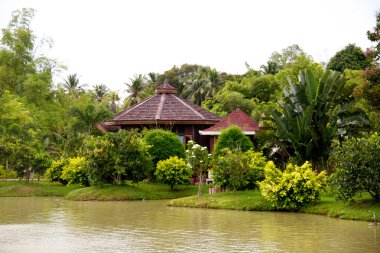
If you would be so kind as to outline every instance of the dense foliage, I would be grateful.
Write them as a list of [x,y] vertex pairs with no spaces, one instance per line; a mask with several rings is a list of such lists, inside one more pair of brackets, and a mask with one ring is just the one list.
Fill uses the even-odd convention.
[[158,182],[161,182],[170,186],[171,190],[173,190],[174,186],[181,184],[189,183],[190,175],[191,177],[191,172],[189,167],[183,159],[175,156],[169,158],[165,160],[162,160],[157,163],[157,167],[155,173],[156,178]]
[[327,68],[333,70],[337,71],[342,72],[347,69],[356,70],[362,70],[370,66],[372,64],[371,63],[370,59],[366,58],[364,54],[362,49],[354,44],[350,44],[347,46],[342,50],[337,52],[330,60],[327,65]]
[[144,140],[139,135],[137,131],[130,131],[120,130],[115,133],[106,133],[105,135],[96,137],[91,136],[86,139],[84,153],[88,163],[88,167],[90,182],[94,184],[111,183],[115,182],[119,184],[124,180],[130,180],[135,183],[147,178],[152,168],[151,156],[148,152],[149,147]]
[[346,87],[344,78],[337,72],[332,73],[327,70],[318,81],[310,70],[305,70],[300,72],[300,82],[295,84],[291,83],[284,90],[284,97],[279,110],[273,110],[272,116],[276,126],[276,135],[280,141],[290,146],[286,150],[296,157],[297,161],[304,161],[309,160],[313,162],[316,167],[324,167],[324,164],[328,157],[332,140],[337,137],[346,134],[348,129],[353,126],[363,124],[367,122],[363,114],[354,110],[355,101],[352,95],[352,87]]
[[252,148],[253,148],[253,144],[251,140],[241,131],[239,127],[236,126],[232,126],[222,131],[220,135],[217,140],[213,153],[213,155],[217,157],[221,154],[222,150],[226,148],[233,149],[238,149],[244,152]]
[[175,133],[168,131],[160,129],[154,129],[145,133],[144,139],[149,146],[150,144],[149,152],[153,159],[153,163],[155,167],[159,161],[168,159],[172,156],[176,156],[180,158],[185,158],[185,149],[183,144]]
[[265,167],[265,180],[259,183],[262,195],[275,207],[279,209],[292,210],[296,210],[304,206],[311,204],[319,199],[322,192],[327,188],[327,179],[324,171],[318,174],[316,174],[312,169],[312,165],[308,162],[306,162],[301,166],[294,165],[289,163],[283,172],[277,168],[271,160]]
[[373,199],[380,200],[380,136],[376,133],[371,134],[366,134],[360,137],[353,137],[345,140],[334,149],[334,154],[331,158],[337,169],[336,173],[333,176],[332,182],[336,189],[336,197],[344,201],[351,200],[357,193],[368,192]]
[[49,181],[54,182],[59,182],[63,184],[63,185],[67,185],[67,181],[65,180],[63,180],[62,176],[63,168],[67,162],[67,160],[63,159],[59,160],[57,160],[52,162],[51,166],[46,170],[45,175],[45,176]]
[[85,186],[89,186],[89,181],[87,165],[86,159],[83,157],[77,157],[73,158],[69,158],[68,157],[67,162],[63,167],[62,173],[61,176],[62,180],[67,181],[68,185],[72,185],[77,184]]
[[266,159],[261,152],[255,152],[251,150],[244,152],[238,149],[231,150],[226,148],[222,150],[218,157],[213,160],[213,177],[215,184],[220,186],[223,190],[244,190],[257,188],[257,183],[264,179],[264,168],[266,163]]

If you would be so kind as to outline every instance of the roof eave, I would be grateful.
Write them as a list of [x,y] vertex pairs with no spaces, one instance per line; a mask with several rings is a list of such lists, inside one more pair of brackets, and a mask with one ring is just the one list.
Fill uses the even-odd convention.
[[[206,135],[213,136],[220,135],[222,131],[209,131],[201,130],[199,131],[200,135]],[[256,131],[241,131],[246,135],[255,135],[256,133]]]

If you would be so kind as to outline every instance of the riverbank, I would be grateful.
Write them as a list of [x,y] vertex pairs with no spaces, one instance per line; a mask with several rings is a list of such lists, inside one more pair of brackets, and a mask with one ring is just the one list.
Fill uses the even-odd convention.
[[[235,210],[262,211],[277,211],[264,199],[259,191],[246,191],[244,192],[228,192],[209,195],[208,193],[199,198],[196,196],[192,196],[173,200],[169,202],[169,206],[201,208],[226,209]],[[367,197],[363,197],[357,200],[354,204],[338,202],[330,195],[324,195],[321,200],[311,206],[305,207],[298,211],[304,213],[324,215],[335,218],[357,220],[373,221],[374,214],[378,217],[376,222],[379,222],[380,216],[380,203],[372,200]]]
[[[172,192],[169,186],[163,184],[142,182],[136,185],[131,184],[119,185],[121,186],[111,185],[84,187],[75,185],[73,186],[63,186],[59,183],[55,183],[39,181],[35,181],[28,183],[16,181],[0,181],[0,197],[20,197],[43,196],[52,196],[63,197],[69,200],[77,200],[81,201],[88,200],[111,201],[115,200],[119,201],[126,200],[149,200],[170,199],[181,198],[197,194],[198,187],[189,185],[183,186],[177,186]],[[207,189],[205,187],[204,192],[206,193]]]

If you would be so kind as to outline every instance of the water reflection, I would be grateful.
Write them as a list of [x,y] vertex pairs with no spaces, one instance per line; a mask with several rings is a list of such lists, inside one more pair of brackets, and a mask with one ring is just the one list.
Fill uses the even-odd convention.
[[77,202],[67,201],[57,198],[0,198],[0,252],[379,252],[380,240],[376,235],[380,228],[368,226],[368,222],[346,221],[319,216],[289,213],[253,212],[177,208],[165,207],[165,201],[125,202]]

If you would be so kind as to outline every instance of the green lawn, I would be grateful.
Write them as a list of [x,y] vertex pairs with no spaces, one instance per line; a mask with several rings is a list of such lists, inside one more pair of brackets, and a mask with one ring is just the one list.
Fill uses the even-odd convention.
[[[197,186],[191,186],[189,185],[177,186],[172,192],[169,187],[170,186],[156,183],[148,183],[142,182],[136,185],[131,184],[118,186],[112,185],[99,186],[95,186],[77,189],[71,192],[65,196],[66,199],[73,200],[141,200],[143,199],[148,200],[169,199],[180,198],[197,194]],[[205,193],[208,188],[204,188]]]
[[[170,206],[207,208],[226,209],[239,210],[262,211],[277,211],[267,202],[266,202],[259,191],[247,191],[243,192],[228,192],[209,195],[209,194],[204,195],[201,197],[194,196],[172,200],[169,203]],[[314,205],[303,208],[299,212],[324,215],[343,219],[364,220],[373,221],[373,216],[374,212],[380,221],[380,203],[372,200],[367,196],[363,196],[362,198],[358,198],[354,204],[338,202],[330,195],[325,195]]]
[[80,186],[63,186],[59,183],[52,183],[44,181],[33,181],[29,183],[22,181],[0,181],[0,197],[18,197],[41,196],[58,196],[62,197],[73,190],[80,188]]
[[[165,185],[156,183],[148,183],[142,182],[136,185],[130,183],[118,186],[114,185],[94,186],[90,187],[74,186],[63,186],[58,183],[52,183],[44,181],[35,181],[28,183],[16,181],[0,181],[0,197],[18,197],[41,196],[59,196],[71,200],[139,200],[144,199],[148,200],[167,199],[180,198],[197,194],[197,186],[192,186],[188,185],[184,186],[178,186],[171,192],[169,185]],[[206,193],[207,189],[205,186],[204,190]]]

